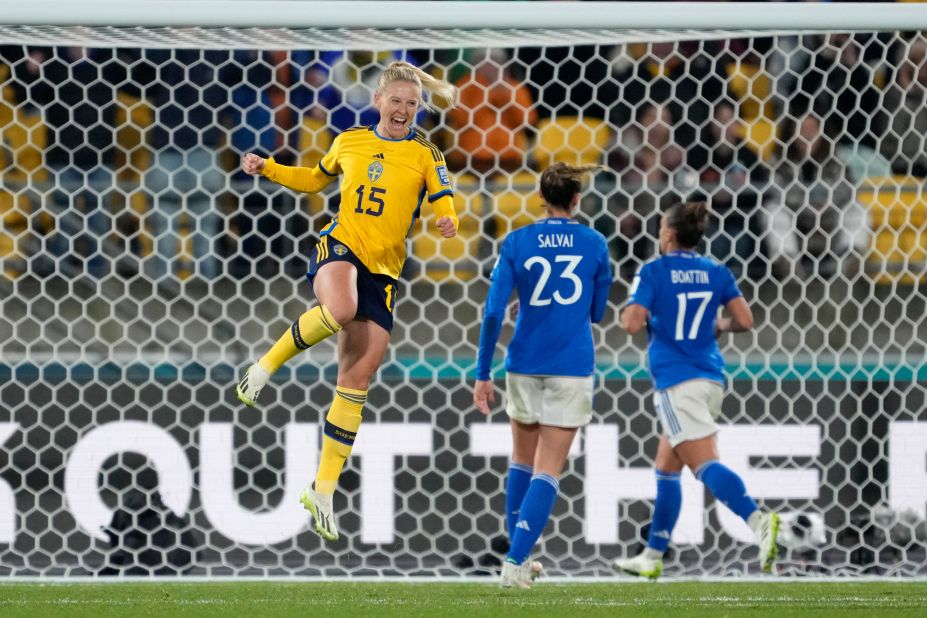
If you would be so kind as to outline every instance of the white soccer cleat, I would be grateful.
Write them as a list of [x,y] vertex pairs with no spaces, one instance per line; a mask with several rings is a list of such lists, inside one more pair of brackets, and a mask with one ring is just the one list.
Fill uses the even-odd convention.
[[759,550],[759,558],[764,572],[771,573],[773,565],[778,555],[778,549],[777,540],[780,528],[780,517],[775,513],[766,513],[761,515],[755,533]]
[[331,541],[336,541],[340,537],[335,524],[332,505],[332,496],[327,495],[316,492],[312,488],[306,487],[300,496],[300,501],[304,508],[309,511],[313,519],[314,527],[315,532],[325,539]]
[[271,377],[271,374],[257,363],[250,366],[237,386],[236,391],[238,399],[247,406],[251,407],[255,405],[258,396]]
[[625,573],[654,580],[660,577],[663,567],[663,562],[661,558],[653,558],[646,556],[643,552],[634,557],[616,560],[613,564],[614,568]]
[[[537,577],[534,571],[534,565],[541,567],[539,563],[528,560],[519,565],[507,560],[503,562],[501,573],[500,582],[501,587],[509,588],[530,589],[533,579]],[[540,570],[536,573],[540,574]]]
[[543,573],[543,565],[538,561],[531,561],[530,566],[531,577],[532,582],[540,577]]

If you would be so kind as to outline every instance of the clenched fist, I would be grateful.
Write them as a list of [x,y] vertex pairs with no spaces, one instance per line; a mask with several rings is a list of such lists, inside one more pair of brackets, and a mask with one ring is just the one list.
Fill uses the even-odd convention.
[[450,238],[456,235],[457,228],[454,222],[450,217],[445,216],[438,219],[435,223],[436,227],[444,238]]
[[253,153],[247,153],[242,158],[242,170],[249,174],[260,174],[264,168],[266,163],[265,159]]

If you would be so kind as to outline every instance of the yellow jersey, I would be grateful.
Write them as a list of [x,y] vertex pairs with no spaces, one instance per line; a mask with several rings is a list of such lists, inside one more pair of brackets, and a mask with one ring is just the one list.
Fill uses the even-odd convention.
[[280,184],[299,191],[316,193],[342,174],[340,211],[320,234],[331,236],[349,247],[372,274],[384,274],[398,280],[406,255],[406,239],[420,214],[422,202],[427,199],[437,217],[449,216],[458,224],[454,208],[451,182],[443,155],[439,149],[414,130],[405,138],[393,139],[380,136],[375,126],[351,128],[336,137],[329,151],[315,168],[282,166],[269,159],[262,172],[264,176]]

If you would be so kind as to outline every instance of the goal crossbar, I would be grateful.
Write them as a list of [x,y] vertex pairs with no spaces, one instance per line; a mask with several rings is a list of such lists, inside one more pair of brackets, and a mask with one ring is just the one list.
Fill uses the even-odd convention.
[[778,3],[738,3],[735,11],[726,3],[692,2],[671,3],[655,2],[533,3],[528,10],[524,2],[396,1],[311,2],[296,0],[269,0],[260,2],[213,0],[148,0],[127,5],[122,0],[90,0],[76,4],[67,0],[32,0],[27,3],[11,0],[2,0],[0,4],[1,22],[7,25],[184,27],[188,26],[250,28],[342,28],[477,29],[481,28],[564,29],[660,29],[839,30],[913,30],[927,28],[927,8],[917,4],[890,5],[873,3],[831,5],[825,4],[789,4],[787,9]]

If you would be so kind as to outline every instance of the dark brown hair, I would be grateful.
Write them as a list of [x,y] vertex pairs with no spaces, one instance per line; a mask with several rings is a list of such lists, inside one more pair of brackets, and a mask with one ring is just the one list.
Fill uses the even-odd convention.
[[591,165],[583,166],[572,166],[558,161],[543,171],[540,181],[540,192],[542,197],[547,204],[560,210],[569,211],[574,196],[580,192],[585,174],[599,170],[600,166]]
[[697,245],[706,231],[709,215],[709,209],[706,202],[680,202],[671,206],[665,213],[667,225],[675,231],[677,243],[683,248],[692,249]]

